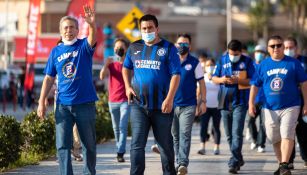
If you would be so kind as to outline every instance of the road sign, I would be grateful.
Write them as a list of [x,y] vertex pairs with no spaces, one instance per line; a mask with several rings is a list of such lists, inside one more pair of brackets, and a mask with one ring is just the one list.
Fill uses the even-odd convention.
[[139,19],[144,15],[143,13],[138,7],[134,6],[131,11],[128,12],[126,16],[119,21],[116,27],[121,32],[132,42],[133,42],[141,38],[141,34],[139,28]]

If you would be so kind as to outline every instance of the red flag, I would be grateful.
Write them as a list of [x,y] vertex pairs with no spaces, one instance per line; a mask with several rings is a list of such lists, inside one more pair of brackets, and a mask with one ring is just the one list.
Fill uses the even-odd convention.
[[34,70],[34,66],[36,59],[36,52],[38,33],[38,28],[40,17],[40,0],[30,0],[29,10],[28,29],[27,36],[26,55],[26,72],[24,86],[25,90],[32,90],[34,85],[34,75],[35,77]]
[[88,25],[80,15],[84,16],[83,8],[83,4],[84,5],[88,4],[93,10],[94,8],[95,0],[71,0],[70,4],[69,5],[67,10],[67,14],[68,16],[72,16],[78,19],[79,27],[79,33],[78,38],[83,38],[87,36],[88,36]]

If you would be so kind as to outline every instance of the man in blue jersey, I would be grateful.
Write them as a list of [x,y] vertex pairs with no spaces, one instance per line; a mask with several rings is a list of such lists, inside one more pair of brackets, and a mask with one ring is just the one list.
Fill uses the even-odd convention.
[[89,25],[89,34],[87,38],[81,39],[77,39],[78,31],[78,22],[75,18],[68,16],[63,17],[60,21],[60,32],[63,43],[56,46],[51,52],[46,65],[45,72],[46,75],[43,82],[37,112],[38,116],[43,119],[46,111],[46,107],[44,103],[57,75],[58,83],[58,94],[56,102],[57,103],[55,111],[56,127],[56,146],[58,153],[58,157],[61,175],[69,175],[73,174],[71,159],[72,137],[73,125],[76,123],[83,147],[84,165],[83,173],[92,175],[96,174],[96,144],[95,121],[95,117],[96,113],[95,108],[95,101],[98,100],[92,79],[92,57],[94,52],[96,41],[96,34],[95,15],[93,9],[86,5],[84,7],[84,19]]
[[241,51],[242,49],[242,45],[240,41],[236,40],[231,40],[227,46],[228,50],[226,54],[222,56],[219,63],[217,66],[212,78],[213,82],[220,85],[219,102],[219,108],[221,108],[221,115],[223,119],[224,124],[225,132],[230,149],[232,155],[228,163],[229,169],[229,173],[236,174],[240,167],[244,165],[244,162],[242,154],[243,134],[245,117],[246,116],[249,92],[249,82],[254,72],[254,68],[252,60],[248,57],[243,55]]
[[[279,36],[271,36],[268,41],[268,50],[270,57],[262,61],[251,82],[252,85],[250,94],[249,105],[249,113],[251,116],[255,115],[255,98],[259,87],[263,87],[264,97],[263,113],[265,120],[265,125],[267,138],[272,142],[276,157],[279,163],[279,168],[274,173],[274,175],[291,175],[291,172],[288,167],[289,160],[294,144],[295,130],[297,123],[297,119],[300,112],[301,99],[298,85],[300,85],[305,103],[307,99],[307,77],[299,61],[291,57],[284,55],[284,50],[283,39]],[[307,115],[307,106],[306,102],[302,109],[303,115]]]
[[[158,21],[155,16],[147,14],[140,18],[139,22],[142,39],[131,44],[127,52],[123,67],[123,77],[125,82],[126,94],[131,105],[131,122],[132,126],[131,157],[131,165],[130,174],[136,175],[140,175],[144,174],[145,166],[145,148],[150,127],[152,127],[154,135],[160,151],[163,173],[165,175],[172,175],[176,174],[174,164],[174,155],[173,142],[171,133],[171,129],[173,118],[172,112],[173,108],[174,97],[180,81],[180,63],[176,47],[169,42],[159,37]],[[131,83],[132,75],[133,71],[133,79]]]
[[193,122],[195,117],[197,101],[196,95],[197,83],[199,83],[201,97],[200,100],[201,114],[206,112],[206,91],[203,71],[198,59],[189,54],[190,47],[191,41],[191,36],[188,34],[179,34],[177,39],[176,46],[178,49],[179,56],[181,64],[181,72],[180,83],[174,99],[174,117],[172,127],[172,132],[174,143],[174,147],[176,158],[176,162],[178,166],[178,175],[183,175],[187,174],[187,169],[189,162],[189,156],[191,141],[191,133]]
[[[300,154],[305,163],[303,167],[307,168],[307,140],[304,136],[307,132],[307,124],[303,119],[302,113],[300,113],[298,119],[298,124],[296,128],[297,141],[298,141],[300,149]],[[285,47],[284,54],[291,57],[298,59],[303,67],[306,74],[307,74],[307,57],[303,56],[298,53],[298,48],[297,41],[296,39],[292,37],[289,37],[285,39],[284,44]],[[289,160],[289,167],[290,169],[294,169],[293,162],[294,162],[295,154],[295,147],[294,145],[292,154]],[[304,104],[302,102],[301,106],[302,108]]]

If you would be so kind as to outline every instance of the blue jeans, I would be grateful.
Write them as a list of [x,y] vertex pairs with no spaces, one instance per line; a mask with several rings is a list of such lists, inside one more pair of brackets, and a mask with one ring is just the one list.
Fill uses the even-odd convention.
[[188,159],[190,151],[191,141],[191,134],[193,123],[195,116],[195,114],[196,106],[186,106],[184,107],[175,107],[174,112],[174,117],[172,127],[172,132],[174,144],[174,148],[176,157],[176,161],[178,165],[181,165],[188,166],[189,163],[189,159]]
[[234,167],[239,166],[242,161],[243,163],[242,149],[243,139],[243,135],[244,125],[247,109],[248,108],[242,105],[238,105],[240,106],[235,106],[232,111],[228,110],[221,110],[221,115],[223,119],[224,124],[225,132],[230,149],[232,155],[228,163],[229,168],[230,167]]
[[65,105],[57,104],[55,113],[56,125],[56,145],[58,154],[60,170],[60,175],[72,175],[73,173],[71,161],[72,135],[74,123],[76,123],[79,134],[81,140],[82,148],[82,152],[84,159],[85,167],[84,165],[83,174],[90,175],[96,175],[95,165],[96,167],[96,139],[95,122],[96,116],[95,103],[93,102],[91,103],[87,103],[75,105]]
[[203,114],[200,119],[200,126],[201,124],[200,134],[201,142],[204,143],[206,142],[207,138],[208,127],[210,118],[212,117],[213,124],[214,138],[214,143],[216,144],[220,144],[220,140],[221,136],[220,127],[221,115],[219,109],[215,108],[207,108],[207,109],[206,113]]
[[109,109],[111,116],[112,120],[112,124],[114,132],[115,140],[116,138],[117,153],[125,153],[126,151],[126,141],[128,129],[128,125],[130,112],[130,107],[128,104],[128,102],[109,102]]
[[[248,127],[250,132],[252,136],[253,142],[257,144],[256,145],[261,147],[263,148],[265,147],[266,137],[264,123],[264,117],[261,113],[262,106],[260,104],[256,104],[256,112],[255,117],[248,116]],[[256,120],[259,115],[259,131],[257,131]]]
[[160,152],[163,174],[166,175],[175,175],[176,173],[174,165],[174,158],[173,141],[171,133],[171,129],[173,117],[172,113],[168,114],[162,113],[161,110],[148,110],[141,107],[139,105],[133,104],[131,107],[131,118],[130,116],[132,131],[131,149],[130,152],[131,162],[130,175],[143,175],[145,170],[145,149],[147,141],[149,130],[152,126],[154,136],[158,145]]

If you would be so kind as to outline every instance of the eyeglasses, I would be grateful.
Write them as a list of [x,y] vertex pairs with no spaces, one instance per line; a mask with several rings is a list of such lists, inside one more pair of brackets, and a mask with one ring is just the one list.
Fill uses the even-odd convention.
[[269,45],[269,47],[273,49],[277,48],[281,48],[283,44],[276,44],[274,45]]
[[183,47],[186,46],[184,47],[189,47],[189,43],[178,43],[179,46]]

